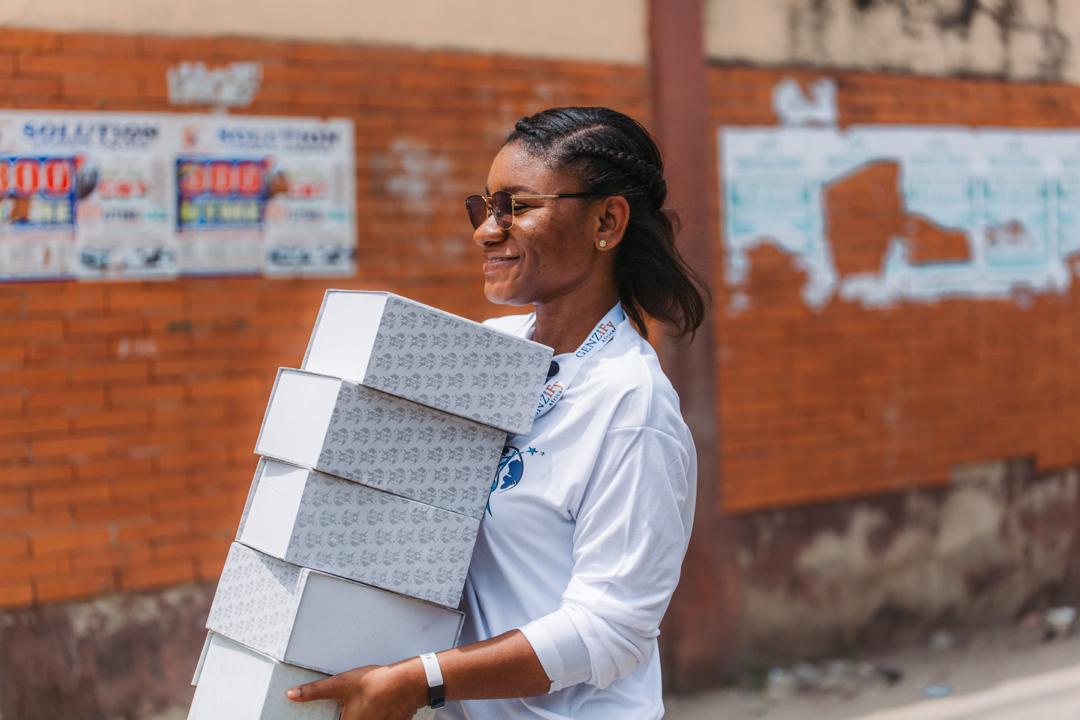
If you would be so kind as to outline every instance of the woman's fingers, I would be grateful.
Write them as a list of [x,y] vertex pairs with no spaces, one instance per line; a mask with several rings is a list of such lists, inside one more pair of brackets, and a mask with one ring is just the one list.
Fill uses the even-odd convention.
[[311,682],[288,690],[286,694],[289,699],[298,702],[304,702],[325,699],[341,700],[346,688],[343,683],[339,680],[339,676],[333,676],[328,678]]

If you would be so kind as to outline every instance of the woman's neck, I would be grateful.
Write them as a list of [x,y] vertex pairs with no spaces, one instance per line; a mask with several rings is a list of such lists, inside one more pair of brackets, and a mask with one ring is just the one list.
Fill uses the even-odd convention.
[[536,304],[536,323],[532,338],[536,342],[552,347],[556,355],[573,351],[578,348],[595,326],[618,300],[617,291],[612,287],[603,291],[589,293],[585,296],[567,295],[550,302]]

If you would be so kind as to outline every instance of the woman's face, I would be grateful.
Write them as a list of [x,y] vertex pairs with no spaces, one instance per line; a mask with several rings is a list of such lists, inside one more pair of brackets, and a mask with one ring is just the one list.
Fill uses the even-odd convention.
[[[474,231],[474,240],[482,249],[484,257],[483,268],[485,295],[491,302],[510,305],[545,304],[571,294],[592,282],[597,274],[610,271],[610,266],[602,260],[594,245],[600,221],[593,208],[596,203],[593,199],[565,199],[522,200],[517,203],[513,227],[508,230],[500,229],[491,215]],[[533,195],[584,192],[580,179],[570,174],[549,168],[543,162],[527,152],[519,142],[503,146],[494,160],[487,178],[486,195],[500,190],[508,193]]]

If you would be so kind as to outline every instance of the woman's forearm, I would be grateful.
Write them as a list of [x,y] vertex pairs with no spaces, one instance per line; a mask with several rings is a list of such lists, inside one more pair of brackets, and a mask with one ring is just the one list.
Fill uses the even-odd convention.
[[[514,630],[490,639],[438,653],[438,658],[443,676],[447,700],[491,699],[521,697],[545,694],[550,688],[550,682],[530,643],[520,631]],[[389,667],[400,682],[414,689],[415,694],[427,704],[427,681],[421,661],[417,658],[411,658]]]

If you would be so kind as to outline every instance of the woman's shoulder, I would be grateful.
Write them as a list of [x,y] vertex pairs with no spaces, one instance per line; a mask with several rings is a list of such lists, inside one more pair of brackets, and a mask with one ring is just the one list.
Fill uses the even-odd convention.
[[615,404],[609,429],[642,427],[654,429],[679,438],[688,432],[681,413],[679,397],[660,365],[657,355],[651,346],[637,334],[629,334],[620,341],[613,341],[610,350],[598,357],[589,374],[588,383],[592,391],[601,394]]

